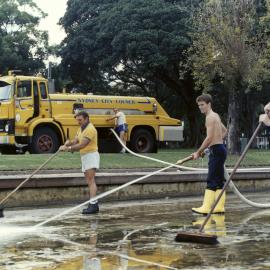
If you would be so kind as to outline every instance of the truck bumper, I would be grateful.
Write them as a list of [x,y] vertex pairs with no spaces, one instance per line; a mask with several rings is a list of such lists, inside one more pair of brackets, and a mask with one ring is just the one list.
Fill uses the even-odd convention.
[[184,140],[183,135],[183,126],[159,126],[159,140],[160,142],[167,141],[176,141],[181,142]]
[[13,135],[1,134],[0,132],[0,146],[3,145],[15,145],[15,136]]

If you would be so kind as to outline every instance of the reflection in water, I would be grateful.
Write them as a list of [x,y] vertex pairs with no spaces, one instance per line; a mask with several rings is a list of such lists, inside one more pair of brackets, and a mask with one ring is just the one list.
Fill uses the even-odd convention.
[[99,270],[103,269],[101,267],[101,263],[99,258],[95,257],[86,257],[88,256],[84,257],[83,264],[83,269],[86,270]]
[[93,248],[92,252],[91,253],[84,256],[83,259],[83,270],[102,270],[101,266],[101,262],[99,257],[98,256],[96,248],[98,236],[97,229],[98,224],[98,220],[94,220],[90,222],[90,226],[91,232],[89,238],[89,246],[92,246]]
[[[227,235],[226,234],[225,217],[225,215],[224,214],[220,215],[221,214],[213,214],[209,219],[204,228],[204,232],[208,234],[215,235],[219,236],[218,237]],[[198,229],[200,229],[201,225],[202,225],[206,218],[206,216],[197,216],[195,221],[192,222],[192,225],[196,227]]]
[[[79,213],[68,216],[31,232],[25,230],[46,217],[55,214],[59,209],[47,209],[40,211],[33,210],[9,212],[0,225],[0,269],[7,270],[42,270],[46,269],[65,270],[153,270],[176,269],[258,269],[263,270],[270,269],[270,209],[258,212],[256,209],[247,207],[234,198],[227,207],[226,215],[213,215],[205,228],[206,232],[217,234],[220,244],[214,247],[206,245],[192,243],[177,243],[173,240],[180,227],[189,230],[196,230],[202,223],[205,217],[194,218],[190,211],[191,206],[194,202],[190,200],[167,200],[104,205],[101,212],[94,217],[82,217]],[[260,194],[260,200],[269,201],[269,194]]]

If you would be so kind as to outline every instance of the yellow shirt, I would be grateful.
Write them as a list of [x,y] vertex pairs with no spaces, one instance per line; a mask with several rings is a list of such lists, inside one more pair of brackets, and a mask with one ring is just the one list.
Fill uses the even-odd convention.
[[81,143],[83,138],[87,138],[90,140],[89,144],[80,150],[80,154],[85,154],[98,151],[97,140],[97,131],[95,127],[94,127],[92,123],[89,123],[87,127],[86,127],[82,132],[80,127],[77,133],[77,137],[79,141],[79,143]]

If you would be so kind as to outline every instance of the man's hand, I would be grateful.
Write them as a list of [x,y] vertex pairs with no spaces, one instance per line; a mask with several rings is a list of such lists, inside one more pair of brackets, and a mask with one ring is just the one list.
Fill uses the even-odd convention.
[[175,163],[178,164],[179,164],[179,165],[183,163],[182,159],[179,160]]
[[65,146],[67,145],[64,145],[60,146],[59,150],[65,152],[69,151],[69,147]]
[[64,145],[66,146],[69,146],[71,143],[72,142],[68,139],[68,141],[67,139]]
[[270,126],[270,117],[269,119],[270,113],[267,114],[261,114],[259,117],[259,122],[263,122],[266,126]]
[[199,152],[195,152],[192,154],[193,160],[197,160],[201,155]]

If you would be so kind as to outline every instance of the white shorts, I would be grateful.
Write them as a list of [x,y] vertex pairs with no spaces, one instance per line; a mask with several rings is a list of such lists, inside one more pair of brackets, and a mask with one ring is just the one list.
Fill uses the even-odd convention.
[[100,159],[100,157],[98,152],[90,152],[92,153],[88,153],[81,156],[82,168],[82,172],[84,172],[91,169],[99,169]]

